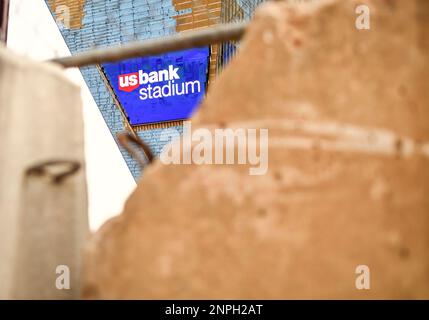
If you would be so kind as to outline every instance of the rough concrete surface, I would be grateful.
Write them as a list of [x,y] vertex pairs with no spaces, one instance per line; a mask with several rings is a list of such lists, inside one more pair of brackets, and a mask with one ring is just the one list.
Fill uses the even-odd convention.
[[[0,45],[0,236],[0,299],[70,299],[79,297],[81,262],[81,252],[88,233],[87,205],[84,160],[83,127],[82,105],[79,87],[67,79],[59,67],[33,61],[15,54]],[[68,266],[70,282],[65,278],[60,284],[69,284],[69,290],[58,290],[56,280],[64,274],[62,265]],[[53,178],[72,169],[71,163],[80,164],[79,170],[55,182]]]
[[[270,2],[260,8],[242,43],[240,52],[217,80],[192,123],[194,127],[269,128],[269,167],[266,175],[249,176],[248,165],[167,165],[157,162],[147,169],[120,216],[109,221],[94,235],[86,251],[83,295],[87,298],[220,298],[224,299],[297,298],[429,298],[429,157],[428,58],[429,2],[425,0],[348,1]],[[366,3],[371,11],[371,30],[357,30],[355,26],[357,3]],[[370,268],[370,290],[357,290],[355,269],[361,264]]]

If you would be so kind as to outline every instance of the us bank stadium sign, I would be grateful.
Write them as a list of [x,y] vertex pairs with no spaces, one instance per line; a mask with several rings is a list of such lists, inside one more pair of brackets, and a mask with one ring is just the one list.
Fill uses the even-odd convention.
[[131,125],[141,125],[155,123],[188,119],[197,108],[205,94],[208,70],[209,47],[181,51],[155,56],[125,60],[118,63],[108,63],[102,65],[105,74],[126,114]]

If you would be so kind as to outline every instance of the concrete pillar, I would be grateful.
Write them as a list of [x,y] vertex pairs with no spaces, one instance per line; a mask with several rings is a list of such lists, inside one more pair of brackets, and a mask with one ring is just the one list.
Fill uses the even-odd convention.
[[[65,77],[62,71],[55,66],[33,62],[15,55],[4,48],[0,48],[0,233],[0,299],[15,298],[61,299],[77,298],[79,294],[80,264],[80,251],[88,232],[87,206],[84,159],[82,107],[79,88]],[[67,276],[68,270],[70,283],[69,290]]]

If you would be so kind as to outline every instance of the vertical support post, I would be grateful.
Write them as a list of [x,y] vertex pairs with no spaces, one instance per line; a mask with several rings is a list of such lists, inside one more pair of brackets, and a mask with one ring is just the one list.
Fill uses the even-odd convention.
[[79,88],[67,79],[59,68],[52,65],[32,62],[11,53],[6,49],[0,47],[0,234],[2,238],[0,242],[0,299],[16,298],[25,299],[70,299],[79,297],[80,287],[79,283],[82,247],[88,233],[87,203],[84,162],[83,125],[82,107]]

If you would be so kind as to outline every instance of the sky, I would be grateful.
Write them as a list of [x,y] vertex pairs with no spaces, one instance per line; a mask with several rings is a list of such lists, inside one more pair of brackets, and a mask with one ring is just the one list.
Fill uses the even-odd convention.
[[[68,69],[64,72],[70,79],[81,87],[81,91],[83,106],[85,149],[86,170],[88,190],[88,210],[90,227],[94,232],[109,218],[120,213],[127,198],[134,189],[136,184],[122,156],[89,91],[78,69]],[[55,57],[71,55],[58,29],[56,24],[43,0],[11,0],[7,46],[13,51],[36,60],[43,60]]]

